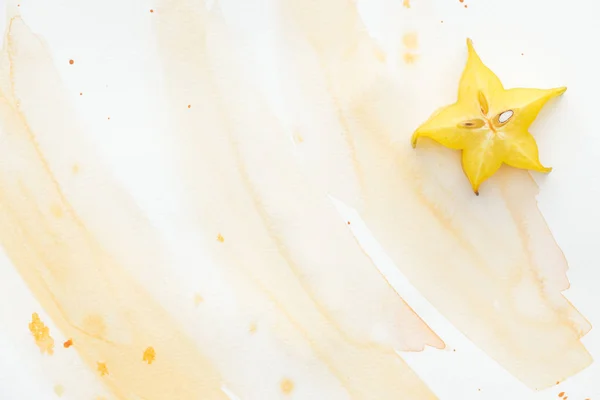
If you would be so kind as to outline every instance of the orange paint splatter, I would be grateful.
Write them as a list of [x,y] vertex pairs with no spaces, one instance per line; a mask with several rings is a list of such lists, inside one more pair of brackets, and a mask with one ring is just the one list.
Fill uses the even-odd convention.
[[73,65],[74,64],[74,60],[72,59],[70,59],[69,62],[70,65]]
[[153,347],[149,347],[144,351],[143,355],[143,359],[141,359],[149,364],[149,365],[153,363],[151,362],[154,362],[156,357],[156,353]]
[[109,372],[106,363],[102,362],[97,362],[97,370],[100,374],[100,376],[104,376],[109,374]]
[[150,9],[150,13],[154,13],[154,10],[152,9]]
[[280,385],[281,391],[285,394],[289,394],[293,391],[294,387],[294,383],[289,379],[288,380],[287,378],[282,380]]
[[221,242],[222,244],[224,241],[224,237],[219,233],[217,236],[217,241]]
[[81,97],[83,93],[81,92],[79,94]]
[[72,339],[69,339],[63,343],[63,347],[66,348],[72,347],[73,343]]
[[37,345],[39,347],[42,354],[47,353],[52,356],[54,352],[54,339],[50,336],[49,329],[41,320],[37,313],[32,313],[32,321],[29,325],[29,329],[34,338]]
[[191,104],[188,104],[187,108],[190,109],[191,108]]
[[565,394],[565,392],[561,392],[558,394],[559,395],[557,396],[562,398]]

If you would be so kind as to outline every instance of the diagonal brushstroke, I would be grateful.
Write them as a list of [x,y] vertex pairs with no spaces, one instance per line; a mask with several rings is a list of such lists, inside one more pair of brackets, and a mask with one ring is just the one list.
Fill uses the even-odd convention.
[[[374,43],[364,31],[354,5],[348,1],[331,1],[324,7],[319,2],[287,0],[281,4],[279,18],[288,21],[276,35],[294,46],[287,50],[294,55],[293,63],[280,59],[281,76],[293,74],[297,79],[281,83],[299,98],[283,100],[289,108],[300,104],[308,109],[299,112],[311,115],[310,102],[328,105],[329,116],[317,113],[331,125],[332,115],[339,118],[337,128],[324,132],[323,142],[328,143],[340,132],[351,138],[352,145],[345,145],[345,149],[310,157],[303,153],[305,171],[328,192],[357,209],[373,233],[413,285],[455,325],[480,347],[531,388],[542,389],[576,373],[591,363],[591,358],[579,340],[590,328],[589,324],[560,293],[569,286],[565,274],[567,265],[536,206],[535,198],[537,188],[530,177],[517,171],[502,171],[502,177],[495,181],[491,195],[479,201],[463,196],[466,192],[458,180],[460,170],[449,163],[455,154],[431,149],[436,155],[414,155],[404,143],[393,140],[404,131],[409,137],[411,130],[399,115],[410,109],[409,94],[400,92],[397,82],[402,80],[401,76],[386,73]],[[345,178],[343,188],[324,179],[317,171],[325,171],[325,165],[329,168],[327,174],[332,175],[356,171],[352,182]],[[299,134],[318,145],[321,138],[300,127]],[[353,154],[340,166],[338,153]],[[356,187],[360,188],[360,196],[344,196]],[[307,70],[297,68],[298,64],[311,67]]]
[[[304,181],[291,158],[290,144],[280,136],[280,128],[254,94],[252,87],[244,84],[244,71],[237,68],[243,61],[221,20],[219,2],[208,14],[201,2],[171,1],[162,4],[156,19],[159,44],[165,64],[166,87],[171,98],[168,110],[172,116],[173,134],[178,142],[181,168],[185,190],[189,195],[183,216],[189,221],[179,221],[186,229],[197,229],[208,239],[226,270],[241,271],[256,280],[310,343],[313,351],[340,381],[353,398],[393,398],[401,394],[407,398],[429,398],[433,396],[393,352],[393,346],[420,349],[426,343],[441,345],[390,288],[352,238],[325,197],[316,195],[311,185]],[[186,109],[180,106],[184,100],[192,106]],[[326,246],[333,246],[339,254],[333,254]],[[323,221],[317,225],[313,212]],[[381,300],[370,303],[373,296]],[[356,277],[360,278],[362,285],[357,285]],[[380,328],[373,324],[379,319]]]
[[[19,273],[61,331],[75,341],[80,355],[92,369],[100,362],[110,366],[110,373],[102,379],[118,398],[151,398],[196,397],[227,399],[220,389],[220,377],[214,367],[177,328],[173,320],[152,298],[98,243],[66,198],[47,161],[32,129],[40,120],[30,114],[30,108],[38,99],[51,98],[60,103],[61,93],[56,91],[58,78],[43,47],[18,16],[10,20],[2,55],[10,62],[2,72],[2,91],[0,95],[1,148],[0,179],[0,240]],[[164,352],[164,363],[152,369],[145,368],[139,361],[138,349],[147,343],[153,343]],[[43,112],[63,111],[60,105],[49,106]],[[57,113],[53,118],[68,118],[64,113]],[[37,91],[37,95],[29,96],[31,89]]]

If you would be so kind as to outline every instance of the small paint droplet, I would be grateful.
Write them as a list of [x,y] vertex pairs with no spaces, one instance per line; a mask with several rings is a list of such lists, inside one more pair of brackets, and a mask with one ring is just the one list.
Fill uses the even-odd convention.
[[293,391],[294,387],[294,383],[289,379],[288,380],[287,378],[282,380],[280,385],[281,391],[285,394],[289,394]]
[[156,357],[156,353],[153,347],[149,347],[144,351],[143,355],[143,359],[141,359],[149,364],[149,365],[153,363],[151,362],[154,362]]
[[32,320],[29,325],[29,329],[34,338],[36,343],[40,350],[42,354],[47,353],[50,355],[52,355],[54,351],[54,339],[50,336],[49,329],[41,320],[37,313],[32,313]]
[[204,300],[202,296],[198,294],[196,294],[194,298],[194,302],[196,306],[197,306],[203,302]]
[[72,173],[75,174],[79,173],[80,169],[79,165],[78,164],[74,164],[72,167]]
[[187,107],[189,110],[191,107],[191,106],[189,103]]
[[64,393],[64,387],[61,385],[59,384],[54,386],[54,391],[57,396],[61,397]]
[[409,8],[411,7],[410,0],[403,0],[403,5],[405,8]]
[[562,398],[565,394],[565,392],[560,392],[558,395],[558,397]]
[[403,37],[403,43],[406,48],[412,50],[416,50],[418,47],[418,35],[413,32],[409,32],[411,33],[406,33]]
[[106,119],[110,120],[112,118],[109,117]]
[[102,362],[97,362],[97,369],[100,374],[100,376],[104,376],[109,374],[109,372],[106,363]]
[[224,241],[224,237],[219,233],[217,236],[217,241],[221,242],[222,244]]
[[253,334],[256,333],[257,329],[257,324],[255,323],[251,323],[248,330],[249,332],[249,333]]
[[154,10],[152,9],[150,9],[150,13],[154,13]]
[[303,143],[304,141],[304,139],[302,135],[298,133],[297,132],[294,136],[294,141],[297,143]]
[[70,65],[73,65],[74,64],[74,60],[72,59],[70,59],[69,62]]
[[403,55],[404,62],[407,64],[413,64],[415,63],[417,59],[417,55],[410,53],[409,54],[408,52]]
[[68,348],[72,346],[73,344],[73,340],[71,339],[69,339],[63,343],[64,348]]
[[468,5],[464,5],[465,10],[467,7],[468,9]]
[[83,93],[81,92],[79,94],[81,97]]
[[347,225],[351,225],[351,222],[349,221],[347,221]]

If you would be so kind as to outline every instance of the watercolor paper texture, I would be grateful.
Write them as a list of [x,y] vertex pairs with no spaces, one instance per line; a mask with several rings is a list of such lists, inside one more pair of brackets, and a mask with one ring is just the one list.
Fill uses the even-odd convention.
[[[593,293],[572,304],[566,297],[568,264],[555,238],[570,227],[549,228],[536,200],[545,190],[526,172],[505,167],[482,185],[481,196],[475,197],[460,167],[460,155],[424,139],[412,150],[409,137],[436,108],[454,101],[461,71],[467,61],[466,32],[451,20],[475,7],[466,1],[267,0],[259,2],[192,0],[108,1],[101,10],[76,0],[54,4],[32,0],[8,4],[0,67],[0,242],[7,259],[0,266],[0,352],[18,365],[9,375],[0,361],[0,398],[131,399],[353,399],[556,398],[558,383],[582,382],[581,393],[594,398],[592,355],[599,349],[589,336]],[[504,82],[499,53],[514,51],[515,41],[499,42],[479,56]],[[489,361],[496,367],[486,378],[497,390],[481,392],[482,385],[469,378]],[[392,274],[385,272],[369,244],[374,238],[396,266]],[[47,22],[46,13],[81,30],[80,42]],[[456,336],[480,353],[475,361],[461,364]],[[85,84],[113,92],[115,97],[94,103],[102,90],[72,89]],[[112,75],[92,66],[95,61],[117,59]],[[563,113],[565,99],[558,99],[540,119]],[[76,81],[65,75],[63,64],[88,75]],[[100,106],[81,106],[82,99],[111,109],[98,120]],[[483,35],[473,37],[476,48],[490,48]],[[141,157],[149,142],[158,148],[154,156]],[[407,280],[418,297],[397,283],[398,275]],[[34,384],[18,386],[19,377],[37,377]],[[78,46],[91,48],[92,57],[77,56]],[[145,91],[134,94],[128,82],[136,80]],[[441,375],[463,385],[438,385]],[[136,191],[140,181],[149,181],[146,193]],[[115,153],[131,159],[118,166]],[[499,1],[488,7],[504,15]]]

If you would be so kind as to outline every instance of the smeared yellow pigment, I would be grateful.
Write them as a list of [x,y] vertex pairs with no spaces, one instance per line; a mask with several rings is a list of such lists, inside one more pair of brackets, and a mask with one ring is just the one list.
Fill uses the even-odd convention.
[[107,366],[105,362],[97,362],[97,370],[101,377],[109,374],[109,371]]
[[63,386],[59,384],[58,384],[54,386],[54,391],[57,396],[60,397],[64,394],[65,390]]
[[284,394],[288,395],[291,394],[294,388],[294,383],[290,379],[286,378],[284,379],[283,379],[280,385],[281,390]]
[[485,66],[475,51],[471,39],[467,41],[469,53],[468,61],[459,86],[458,102],[438,111],[413,134],[411,141],[414,148],[420,137],[427,137],[449,148],[462,151],[462,165],[475,193],[479,195],[479,186],[494,174],[504,164],[513,167],[547,173],[552,169],[542,165],[539,160],[537,144],[528,130],[545,104],[551,99],[562,94],[566,91],[565,87],[547,90],[535,89],[515,89],[505,90],[499,79],[490,69]]
[[54,350],[54,339],[50,335],[49,329],[41,320],[37,313],[32,313],[32,320],[29,324],[29,329],[34,338],[34,339],[42,354],[46,353],[53,356]]
[[155,361],[156,357],[156,353],[153,347],[149,347],[144,351],[143,355],[142,360],[148,363],[148,365],[152,364]]
[[[94,156],[85,153],[87,147],[80,145],[83,134],[78,127],[46,48],[19,17],[13,17],[5,37],[0,74],[0,160],[0,241],[12,262],[31,291],[62,334],[77,344],[75,350],[91,370],[104,377],[103,382],[117,399],[141,398],[154,400],[180,398],[225,399],[219,372],[188,337],[180,331],[178,325],[130,274],[130,264],[144,266],[159,256],[155,245],[142,246],[124,256],[107,252],[99,243],[94,231],[89,229],[65,194],[62,183],[84,182],[91,177],[80,171],[75,177],[71,168],[74,159],[86,159],[86,169],[95,164]],[[38,314],[33,314],[30,332],[43,353],[52,354],[54,342]],[[105,180],[101,185],[104,190],[113,191],[111,207],[97,209],[109,228],[101,232],[119,229],[110,209],[118,210],[120,191]],[[140,360],[140,351],[149,342],[164,350],[160,362],[148,368]],[[136,226],[140,235],[148,235],[149,225]]]

